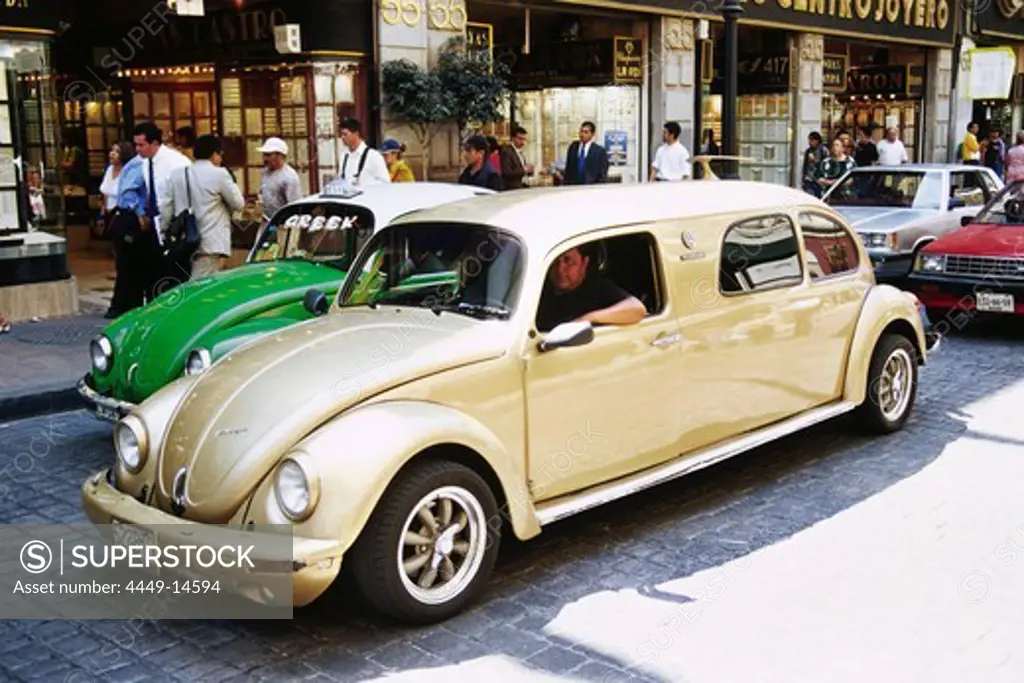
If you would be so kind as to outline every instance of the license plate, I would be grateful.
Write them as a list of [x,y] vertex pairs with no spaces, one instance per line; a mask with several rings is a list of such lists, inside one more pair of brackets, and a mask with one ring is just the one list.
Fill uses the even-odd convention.
[[[156,545],[156,537],[155,532],[129,523],[114,519],[112,523],[113,536],[116,543],[126,546],[141,546],[146,547]],[[159,574],[159,569],[150,565],[148,571],[153,574]]]
[[979,292],[976,299],[976,309],[981,312],[1014,313],[1015,309],[1015,303],[1013,295],[1009,294],[983,292]]

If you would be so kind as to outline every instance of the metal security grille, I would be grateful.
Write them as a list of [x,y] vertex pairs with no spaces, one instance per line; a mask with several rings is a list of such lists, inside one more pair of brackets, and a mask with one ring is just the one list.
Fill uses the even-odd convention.
[[966,276],[984,278],[995,280],[1002,278],[1017,280],[1024,280],[1024,258],[1009,258],[955,255],[946,255],[945,273],[951,275]]

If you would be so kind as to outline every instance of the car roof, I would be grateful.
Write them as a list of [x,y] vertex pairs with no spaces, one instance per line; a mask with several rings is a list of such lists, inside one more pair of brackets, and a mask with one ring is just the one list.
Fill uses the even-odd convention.
[[493,190],[465,185],[425,181],[424,182],[379,184],[366,187],[358,194],[347,196],[319,193],[294,202],[288,206],[308,204],[337,203],[368,208],[374,213],[376,226],[382,227],[398,217],[410,212],[464,199],[495,194]]
[[528,243],[553,245],[579,234],[607,227],[648,223],[672,219],[748,211],[779,212],[794,206],[811,206],[832,211],[824,202],[800,190],[768,183],[732,180],[716,181],[690,181],[681,182],[548,187],[524,189],[447,204],[399,219],[395,225],[418,222],[449,222],[489,225],[519,235]]
[[913,164],[887,165],[878,165],[858,167],[854,168],[854,172],[914,172],[937,171],[977,171],[985,167],[974,165],[939,163],[917,163]]

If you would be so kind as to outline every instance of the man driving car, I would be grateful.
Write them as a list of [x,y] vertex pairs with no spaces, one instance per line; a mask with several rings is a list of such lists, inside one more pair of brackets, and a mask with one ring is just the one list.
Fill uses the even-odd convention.
[[626,325],[638,322],[646,316],[647,312],[643,303],[611,281],[596,274],[589,274],[590,256],[583,254],[579,248],[572,248],[560,255],[549,269],[547,284],[541,298],[537,320],[538,331],[547,332],[562,323],[575,321],[580,322],[586,321],[596,325],[605,324]]

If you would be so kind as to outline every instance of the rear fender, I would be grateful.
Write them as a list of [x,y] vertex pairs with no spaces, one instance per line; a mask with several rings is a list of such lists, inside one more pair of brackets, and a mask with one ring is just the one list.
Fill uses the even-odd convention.
[[873,354],[879,340],[886,331],[900,332],[906,335],[914,345],[920,362],[924,364],[926,346],[925,333],[921,316],[912,299],[907,293],[889,285],[876,285],[869,290],[858,321],[847,362],[847,368],[843,399],[859,405],[866,399],[869,368]]

